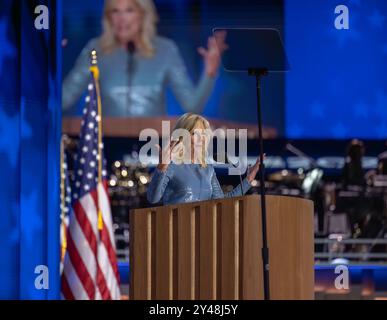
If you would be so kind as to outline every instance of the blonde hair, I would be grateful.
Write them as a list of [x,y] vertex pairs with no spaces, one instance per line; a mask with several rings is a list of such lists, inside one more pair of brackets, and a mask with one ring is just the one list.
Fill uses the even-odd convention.
[[[139,52],[145,57],[153,57],[155,50],[152,43],[154,38],[156,34],[156,24],[158,20],[156,9],[152,0],[133,0],[141,12],[143,16],[142,21],[141,34],[139,46]],[[103,32],[100,38],[100,42],[101,48],[104,53],[109,53],[114,50],[117,46],[117,42],[114,35],[109,19],[109,15],[113,7],[116,0],[105,0],[102,22]]]
[[[203,116],[196,114],[190,113],[186,113],[180,117],[177,121],[173,129],[174,130],[180,129],[184,129],[192,133],[197,129],[198,124],[201,123],[204,130],[209,130],[206,132],[211,132],[211,128],[209,122]],[[184,137],[179,137],[179,141],[174,149],[176,153],[175,158],[179,161],[177,162],[182,162],[184,157],[185,151],[184,145],[182,142]],[[207,145],[202,147],[201,157],[199,159],[201,167],[207,167],[206,161],[207,153]]]

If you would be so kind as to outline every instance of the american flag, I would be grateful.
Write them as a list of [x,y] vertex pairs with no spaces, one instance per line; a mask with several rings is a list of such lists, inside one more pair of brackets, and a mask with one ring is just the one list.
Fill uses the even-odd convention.
[[72,211],[71,192],[71,186],[68,171],[67,155],[65,151],[64,143],[64,139],[68,138],[62,135],[61,146],[61,186],[60,184],[61,193],[60,197],[61,203],[60,210],[61,208],[61,225],[60,234],[61,254],[61,258],[60,271],[62,275],[63,269],[63,263],[66,251],[67,245],[67,239],[66,239],[69,222],[69,216]]
[[101,136],[101,112],[98,82],[98,70],[95,64],[91,69],[91,79],[88,89],[82,122],[79,149],[74,164],[74,175],[72,195],[72,210],[67,235],[67,249],[62,276],[62,298],[67,299],[96,300],[120,299],[119,277],[110,206],[107,190],[106,172],[104,168],[103,147]]

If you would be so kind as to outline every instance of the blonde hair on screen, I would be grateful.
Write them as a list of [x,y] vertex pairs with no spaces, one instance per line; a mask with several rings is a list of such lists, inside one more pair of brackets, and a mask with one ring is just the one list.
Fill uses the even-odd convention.
[[[153,40],[156,34],[156,26],[158,18],[155,6],[152,0],[133,0],[135,4],[142,14],[142,21],[140,41],[138,51],[145,57],[153,57],[155,50],[153,44]],[[109,15],[114,7],[114,5],[117,0],[105,0],[103,12],[102,25],[103,31],[100,39],[100,43],[103,53],[111,53],[118,45],[113,32],[109,19]]]

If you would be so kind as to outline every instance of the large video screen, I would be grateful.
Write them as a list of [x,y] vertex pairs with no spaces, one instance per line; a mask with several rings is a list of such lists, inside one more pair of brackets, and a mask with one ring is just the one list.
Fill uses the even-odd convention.
[[[212,119],[237,122],[253,125],[257,122],[255,79],[244,73],[227,73],[220,65],[213,84],[208,85],[203,79],[205,68],[204,59],[198,51],[199,46],[208,49],[208,39],[215,27],[275,27],[283,34],[283,1],[249,1],[245,0],[237,2],[226,0],[215,1],[195,0],[154,0],[159,20],[157,24],[157,35],[165,40],[172,41],[177,47],[180,57],[174,56],[173,64],[177,69],[180,64],[185,66],[189,78],[193,84],[192,88],[183,85],[178,75],[160,80],[159,66],[166,62],[161,58],[154,68],[151,62],[142,71],[138,70],[139,76],[135,75],[132,84],[132,98],[139,92],[136,103],[137,111],[131,113],[124,110],[109,115],[109,111],[114,102],[106,96],[112,95],[123,108],[128,104],[124,97],[127,93],[120,82],[120,73],[125,73],[128,66],[124,63],[120,65],[112,58],[107,67],[101,66],[101,86],[114,87],[104,92],[102,87],[102,103],[105,115],[125,117],[153,117],[161,115],[178,116],[187,111],[199,112]],[[100,0],[93,1],[89,0],[81,1],[69,0],[63,3],[63,32],[64,36],[63,63],[64,86],[63,91],[65,116],[81,115],[85,97],[79,93],[86,92],[86,81],[80,86],[77,81],[80,67],[87,71],[88,60],[84,58],[80,62],[78,58],[84,48],[92,49],[91,39],[97,40],[104,31],[101,21],[103,13],[104,1]],[[284,74],[273,74],[265,79],[262,100],[264,107],[264,126],[270,129],[271,137],[283,136],[284,130]],[[160,99],[152,102],[157,107],[147,107],[141,100],[146,94],[147,89],[153,95],[151,99]],[[161,92],[165,98],[153,98],[161,93],[156,87],[160,85],[165,86]],[[197,108],[193,107],[195,99],[202,100],[202,105]],[[185,91],[196,91],[196,96],[191,94],[184,97]]]
[[[344,139],[351,138],[384,139],[387,135],[387,116],[385,110],[387,106],[387,63],[387,42],[385,34],[387,2],[382,0],[344,0],[339,3],[331,0],[317,2],[304,0],[285,1],[261,0],[252,1],[206,0],[155,0],[155,5],[159,19],[157,26],[157,35],[172,41],[176,46],[194,89],[205,91],[201,107],[191,109],[190,104],[195,98],[182,99],[173,83],[163,82],[162,98],[155,102],[159,109],[156,113],[140,107],[136,115],[150,118],[158,115],[177,116],[187,111],[199,112],[210,118],[253,125],[257,122],[255,81],[245,73],[230,73],[220,67],[213,84],[207,87],[202,81],[204,70],[203,58],[198,52],[198,47],[205,47],[214,27],[245,28],[271,27],[278,29],[282,37],[290,65],[290,71],[283,73],[272,73],[262,81],[263,126],[271,131],[270,137],[282,137],[296,139]],[[104,0],[86,1],[67,0],[63,5],[64,14],[63,19],[64,46],[63,51],[63,74],[65,79],[73,69],[82,50],[91,40],[100,37],[103,31],[101,24]],[[84,104],[84,95],[65,106],[64,115],[80,115]],[[140,84],[141,90],[153,85],[157,72],[151,69]],[[110,68],[101,68],[102,78],[109,77]],[[126,95],[119,87],[113,92],[116,97]],[[134,115],[119,111],[118,116],[129,117]],[[103,105],[104,110],[109,109],[111,103],[107,100]],[[64,90],[63,96],[71,95],[71,90]],[[133,86],[135,92],[139,82]],[[125,105],[124,97],[121,104]]]

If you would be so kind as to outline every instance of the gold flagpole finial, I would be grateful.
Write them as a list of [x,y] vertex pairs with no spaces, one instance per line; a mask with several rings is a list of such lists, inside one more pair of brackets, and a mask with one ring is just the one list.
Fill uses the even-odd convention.
[[99,71],[98,66],[97,53],[96,49],[92,49],[90,53],[90,70],[93,74],[94,78],[97,80],[99,79]]
[[97,65],[97,53],[96,49],[92,49],[92,51],[90,53],[91,65]]

